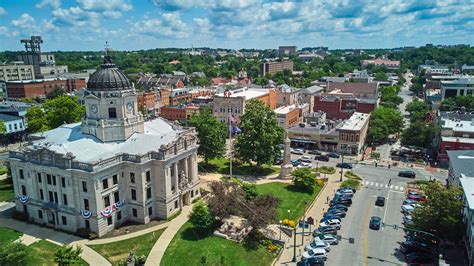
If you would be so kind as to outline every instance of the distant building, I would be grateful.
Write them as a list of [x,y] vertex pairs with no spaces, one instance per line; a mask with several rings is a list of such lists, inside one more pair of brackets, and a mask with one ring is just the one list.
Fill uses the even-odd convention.
[[157,98],[157,94],[154,92],[141,92],[137,94],[137,101],[138,109],[141,110],[145,110],[150,114],[154,115],[156,111],[160,108],[159,102]]
[[341,127],[338,128],[339,136],[338,151],[345,154],[356,155],[363,153],[364,149],[364,145],[367,134],[369,123],[370,114],[364,113],[355,112],[349,119],[344,121]]
[[309,106],[309,110],[312,112],[314,109],[314,102],[315,96],[319,95],[320,93],[324,91],[324,88],[316,85],[314,85],[303,89],[297,94],[299,94],[298,98],[299,97],[303,103],[307,103]]
[[287,106],[291,105],[298,104],[299,97],[299,93],[301,90],[301,88],[295,88],[285,84],[279,86],[275,89],[276,95],[277,105],[278,107],[283,106]]
[[474,95],[474,77],[463,77],[455,80],[451,80],[441,81],[441,95],[443,101],[446,98],[467,95]]
[[260,66],[260,74],[261,76],[265,76],[267,74],[273,74],[286,70],[293,71],[293,61],[289,60],[282,60],[280,61],[275,61],[263,63]]
[[474,65],[469,65],[465,64],[461,66],[461,69],[462,73],[467,74],[474,74]]
[[339,134],[336,129],[341,123],[341,121],[327,120],[323,117],[320,118],[319,123],[315,122],[307,123],[301,123],[295,126],[291,127],[287,129],[288,136],[291,141],[291,147],[302,147],[306,149],[316,149],[324,151],[332,152],[337,151],[338,144],[339,140]]
[[282,128],[288,128],[299,124],[301,120],[300,111],[298,107],[294,104],[293,105],[285,106],[280,107],[274,110],[276,114],[278,122]]
[[29,80],[33,80],[35,79],[35,75],[34,70],[32,65],[26,65],[22,62],[13,62],[12,64],[6,65],[0,65],[0,81],[8,81]]
[[356,97],[360,98],[364,98],[377,99],[378,97],[378,83],[354,83],[332,82],[327,82],[327,92],[333,92],[352,93]]
[[274,89],[261,89],[246,87],[222,93],[215,94],[213,100],[213,113],[216,118],[220,121],[228,123],[231,115],[238,119],[245,111],[245,105],[248,101],[253,99],[257,99],[263,102],[273,111],[276,107],[276,94]]
[[6,89],[8,98],[16,99],[23,98],[38,98],[42,99],[46,97],[47,94],[57,88],[61,88],[68,92],[77,91],[86,87],[86,82],[82,79],[65,79],[59,78],[57,79],[40,79],[32,80],[12,81],[6,82]]
[[324,56],[320,55],[321,54],[311,53],[303,53],[305,54],[300,54],[299,53],[298,58],[305,62],[310,62],[314,60],[315,59],[324,59]]
[[169,76],[164,76],[166,75],[161,76],[151,75],[143,75],[139,77],[138,83],[141,85],[146,89],[166,89],[183,88],[185,87],[185,83],[183,79],[179,77]]
[[431,62],[434,64],[429,64],[419,65],[417,69],[417,74],[419,75],[423,73],[425,73],[425,75],[437,75],[450,74],[451,72],[448,66],[441,65],[437,65],[436,62]]
[[451,150],[474,150],[474,113],[458,111],[454,112],[440,112],[438,120],[441,130],[439,148],[437,156],[438,161],[447,162],[448,158],[447,152]]
[[279,55],[288,55],[293,54],[297,52],[297,46],[279,46],[278,53],[279,51]]
[[160,111],[160,116],[168,120],[173,121],[178,121],[182,123],[186,122],[190,119],[193,114],[198,114],[200,111],[200,106],[198,105],[190,104],[188,105],[182,105],[174,106],[162,107]]
[[463,176],[472,178],[474,175],[474,150],[460,150],[456,151],[449,151],[447,152],[449,159],[449,163],[447,184],[457,187],[460,185],[460,180],[463,179]]
[[364,60],[362,61],[362,65],[363,67],[367,67],[368,65],[383,66],[387,67],[387,69],[398,69],[400,66],[400,61],[398,60],[377,59],[376,59],[372,60]]

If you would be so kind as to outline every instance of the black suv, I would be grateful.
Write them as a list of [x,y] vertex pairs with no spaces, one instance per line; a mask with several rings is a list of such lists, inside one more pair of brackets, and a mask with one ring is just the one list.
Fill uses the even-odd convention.
[[337,163],[336,165],[336,169],[337,168],[352,169],[353,168],[352,164],[348,163]]
[[318,155],[320,156],[315,156],[315,160],[329,162],[329,157],[324,155]]
[[385,198],[381,196],[377,197],[375,204],[375,205],[380,206],[382,206],[383,207],[385,203]]
[[331,152],[327,154],[328,157],[335,158],[339,158],[340,156],[340,155],[334,152]]
[[316,155],[321,155],[322,153],[320,151],[316,150],[310,150],[306,153]]
[[398,174],[398,176],[402,177],[415,178],[416,176],[415,172],[408,170],[404,170],[406,171],[400,171]]

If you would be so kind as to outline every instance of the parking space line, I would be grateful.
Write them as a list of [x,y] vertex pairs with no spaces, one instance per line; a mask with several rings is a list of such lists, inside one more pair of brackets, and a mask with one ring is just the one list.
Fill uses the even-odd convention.
[[404,191],[404,188],[402,187],[399,188],[401,189],[399,190]]

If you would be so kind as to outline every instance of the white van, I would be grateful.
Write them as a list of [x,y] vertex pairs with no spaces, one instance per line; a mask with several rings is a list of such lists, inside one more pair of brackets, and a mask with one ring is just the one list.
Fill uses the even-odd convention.
[[327,260],[327,254],[325,250],[326,249],[321,248],[317,248],[315,249],[311,249],[303,253],[303,258],[305,259],[309,259],[314,257],[321,258],[324,260]]
[[329,220],[328,220],[324,222],[320,223],[320,226],[332,226],[338,230],[341,228],[341,224],[339,220],[335,219],[331,219]]

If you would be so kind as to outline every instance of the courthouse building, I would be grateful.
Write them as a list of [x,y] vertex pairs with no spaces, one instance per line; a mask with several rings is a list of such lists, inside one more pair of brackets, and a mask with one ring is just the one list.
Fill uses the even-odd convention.
[[173,125],[160,118],[145,122],[137,107],[137,94],[132,84],[122,72],[111,61],[106,54],[103,66],[90,77],[84,98],[86,114],[81,123],[66,124],[50,131],[34,134],[28,145],[10,153],[9,157],[16,196],[16,209],[31,221],[50,227],[71,232],[86,228],[101,236],[127,221],[145,224],[154,219],[165,219],[177,213],[185,205],[189,204],[200,195],[197,165],[197,134],[193,128],[184,128]]

